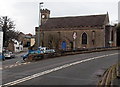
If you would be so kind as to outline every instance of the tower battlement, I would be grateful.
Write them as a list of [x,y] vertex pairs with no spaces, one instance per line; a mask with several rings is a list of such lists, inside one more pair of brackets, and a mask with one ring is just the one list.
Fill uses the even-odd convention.
[[45,13],[50,14],[50,10],[46,9],[41,9],[40,11],[41,13]]

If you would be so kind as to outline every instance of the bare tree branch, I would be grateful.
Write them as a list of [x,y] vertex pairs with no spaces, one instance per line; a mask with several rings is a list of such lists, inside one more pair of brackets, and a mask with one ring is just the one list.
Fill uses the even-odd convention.
[[3,37],[3,46],[6,47],[7,47],[10,40],[13,39],[17,39],[18,37],[19,32],[16,32],[15,30],[15,26],[14,21],[10,21],[12,20],[6,16],[4,17],[0,17],[0,26],[2,29],[4,34]]

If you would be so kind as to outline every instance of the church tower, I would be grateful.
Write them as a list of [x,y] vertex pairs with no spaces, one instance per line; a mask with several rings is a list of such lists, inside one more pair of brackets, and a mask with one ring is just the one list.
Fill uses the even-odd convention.
[[43,24],[49,19],[50,15],[50,10],[46,9],[42,9],[40,10],[41,14],[41,23]]

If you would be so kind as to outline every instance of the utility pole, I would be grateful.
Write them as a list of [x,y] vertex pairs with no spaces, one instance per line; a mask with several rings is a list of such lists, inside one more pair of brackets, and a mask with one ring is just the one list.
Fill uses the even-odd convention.
[[40,45],[40,32],[41,20],[41,9],[43,2],[39,3],[39,22],[38,35],[38,48]]

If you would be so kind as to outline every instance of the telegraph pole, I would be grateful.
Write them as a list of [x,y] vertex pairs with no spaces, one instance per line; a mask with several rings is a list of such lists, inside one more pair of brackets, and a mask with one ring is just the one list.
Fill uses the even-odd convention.
[[42,2],[40,3],[39,4],[39,22],[38,35],[38,48],[40,45],[40,32],[41,20],[41,10],[40,12],[43,2]]

